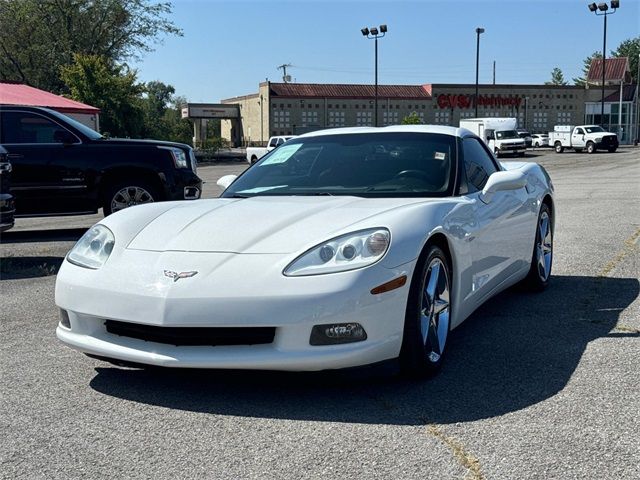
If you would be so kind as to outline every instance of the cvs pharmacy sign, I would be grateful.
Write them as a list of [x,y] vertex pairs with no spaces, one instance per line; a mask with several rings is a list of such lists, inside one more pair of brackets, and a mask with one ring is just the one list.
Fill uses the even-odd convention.
[[[473,100],[473,95],[464,95],[442,94],[437,96],[437,104],[440,109],[455,108],[460,108],[462,109],[475,107]],[[509,106],[520,107],[523,98],[516,95],[506,96],[498,95],[494,96],[480,95],[478,97],[478,106],[492,106],[496,107],[503,106]]]

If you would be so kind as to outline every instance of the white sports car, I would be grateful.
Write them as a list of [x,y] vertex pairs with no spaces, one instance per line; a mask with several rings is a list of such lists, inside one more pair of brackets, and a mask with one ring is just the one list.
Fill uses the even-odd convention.
[[319,370],[358,366],[397,358],[406,372],[418,375],[435,373],[442,361],[449,333],[491,296],[520,281],[537,290],[548,285],[551,268],[554,219],[553,185],[544,169],[535,163],[498,163],[479,138],[465,129],[434,126],[398,126],[381,128],[351,128],[328,130],[302,135],[270,153],[238,177],[223,177],[218,183],[227,188],[220,198],[190,202],[167,202],[136,206],[111,215],[87,231],[66,257],[56,281],[56,302],[62,311],[57,338],[77,350],[119,364],[236,369]]

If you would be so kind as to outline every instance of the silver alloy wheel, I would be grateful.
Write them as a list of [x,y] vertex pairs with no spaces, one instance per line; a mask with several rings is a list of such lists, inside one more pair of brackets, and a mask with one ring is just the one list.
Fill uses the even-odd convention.
[[551,227],[549,214],[545,211],[543,211],[540,216],[538,224],[538,242],[536,246],[538,275],[543,282],[546,282],[550,274],[553,252]]
[[150,192],[139,186],[128,186],[121,189],[115,193],[111,201],[111,211],[115,212],[131,206],[154,202],[154,199]]
[[420,326],[422,338],[428,360],[434,363],[438,362],[444,350],[449,330],[450,304],[450,286],[447,269],[440,258],[434,258],[429,265],[425,276],[424,287],[421,298],[420,311]]

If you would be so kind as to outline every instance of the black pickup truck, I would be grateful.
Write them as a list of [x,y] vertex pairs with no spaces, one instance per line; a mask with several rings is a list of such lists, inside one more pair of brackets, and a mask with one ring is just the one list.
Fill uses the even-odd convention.
[[96,213],[101,207],[106,215],[129,206],[163,200],[189,200],[201,198],[202,182],[196,173],[196,160],[192,149],[188,145],[150,140],[108,139],[70,117],[46,108],[21,106],[0,106],[0,143],[6,148],[12,167],[11,192],[15,198],[16,216],[62,215]]

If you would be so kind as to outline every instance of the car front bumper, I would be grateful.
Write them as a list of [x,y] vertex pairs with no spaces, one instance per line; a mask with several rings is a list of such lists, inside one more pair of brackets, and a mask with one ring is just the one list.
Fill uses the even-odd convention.
[[168,181],[165,178],[165,194],[166,200],[191,200],[200,199],[202,192],[202,188],[203,182],[192,170],[184,169],[175,170],[172,181]]
[[0,194],[0,232],[8,230],[14,226],[14,222],[15,206],[14,197],[10,194]]
[[[403,275],[411,276],[412,263],[391,270],[378,265],[355,271],[307,277],[285,277],[280,273],[287,260],[278,255],[201,254],[139,252],[124,254],[135,258],[133,264],[123,258],[115,265],[94,271],[75,266],[65,261],[58,275],[56,286],[56,304],[68,313],[70,328],[59,325],[56,332],[59,339],[69,346],[85,353],[122,361],[168,367],[310,371],[360,366],[398,357],[401,345],[409,281],[402,288],[376,295],[370,289]],[[179,346],[116,335],[107,331],[105,320],[169,327],[276,327],[273,343],[255,345]],[[366,340],[351,343],[330,345],[309,345],[313,325],[359,323],[367,333]],[[173,265],[179,256],[182,270],[199,270],[199,275],[176,282],[163,276],[162,265]],[[233,271],[246,260],[253,264],[242,277]],[[202,258],[210,259],[209,268],[202,268]],[[139,272],[134,265],[146,266]]]

